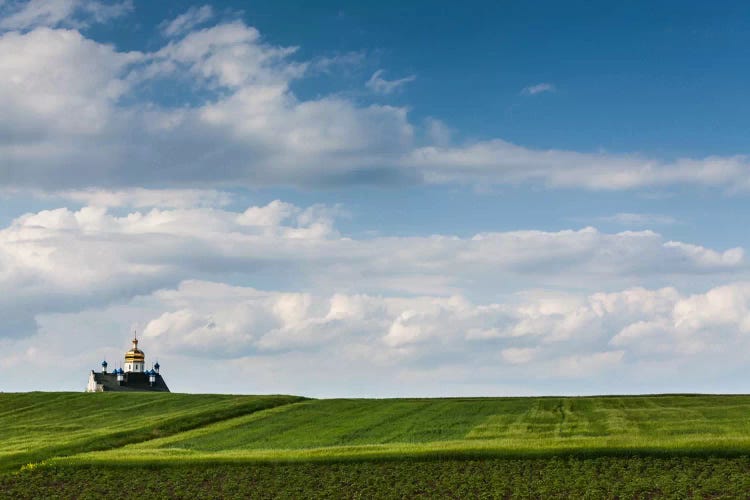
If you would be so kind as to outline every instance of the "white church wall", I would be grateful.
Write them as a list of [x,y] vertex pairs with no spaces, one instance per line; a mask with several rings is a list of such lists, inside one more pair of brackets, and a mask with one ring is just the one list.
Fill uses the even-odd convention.
[[91,371],[88,382],[86,390],[86,392],[103,392],[103,386],[102,384],[98,384],[95,379],[94,373],[95,372]]
[[127,372],[143,372],[144,370],[144,364],[142,363],[136,363],[128,362],[124,364],[124,371]]

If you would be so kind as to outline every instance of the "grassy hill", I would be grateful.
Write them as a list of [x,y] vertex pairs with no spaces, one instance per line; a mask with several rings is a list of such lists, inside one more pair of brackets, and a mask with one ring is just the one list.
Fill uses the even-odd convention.
[[500,457],[569,455],[590,456],[638,454],[663,455],[740,455],[750,452],[750,396],[657,396],[554,398],[486,398],[355,400],[307,400],[227,420],[169,436],[103,452],[80,455],[73,459],[82,463],[135,461],[145,463],[174,460],[195,461],[343,460],[442,457]]
[[138,492],[153,495],[166,483],[173,489],[161,496],[244,496],[243,485],[273,494],[284,491],[291,497],[313,497],[344,490],[354,496],[384,496],[395,485],[414,496],[430,496],[444,489],[475,497],[484,487],[513,496],[521,487],[536,488],[526,496],[554,496],[555,491],[578,497],[597,485],[602,496],[645,496],[672,491],[678,498],[698,493],[721,499],[724,491],[739,492],[750,483],[750,396],[661,395],[657,396],[598,397],[396,399],[384,400],[348,399],[312,400],[291,396],[225,396],[221,395],[28,393],[0,395],[0,471],[24,471],[16,475],[0,474],[0,491],[13,492],[14,496],[45,496],[56,485],[78,485],[94,497],[109,492],[121,479],[117,471],[126,466],[145,479]]
[[219,421],[304,399],[292,396],[254,396],[198,395],[146,393],[101,393],[93,394],[71,393],[0,393],[0,471],[16,469],[25,464],[91,450],[105,450],[191,429]]

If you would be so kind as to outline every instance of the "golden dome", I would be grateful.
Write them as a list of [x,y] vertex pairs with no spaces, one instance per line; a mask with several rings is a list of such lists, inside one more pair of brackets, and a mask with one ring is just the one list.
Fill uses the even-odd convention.
[[139,339],[135,338],[132,340],[133,346],[131,349],[126,352],[125,357],[125,362],[142,362],[145,360],[145,356],[144,352],[138,349],[138,340]]

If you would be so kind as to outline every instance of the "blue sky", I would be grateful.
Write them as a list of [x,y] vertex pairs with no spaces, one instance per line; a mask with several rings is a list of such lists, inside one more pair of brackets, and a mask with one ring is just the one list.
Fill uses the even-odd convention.
[[[353,52],[365,54],[362,67],[351,70],[347,79],[337,75],[299,83],[295,89],[301,97],[337,91],[358,93],[373,70],[385,68],[390,79],[415,73],[419,78],[385,101],[409,106],[416,120],[432,116],[448,122],[463,138],[500,138],[534,147],[654,153],[661,156],[706,155],[722,152],[743,153],[748,104],[741,100],[748,82],[747,57],[748,6],[741,2],[726,2],[719,8],[700,2],[613,3],[567,2],[477,2],[468,7],[432,2],[386,2],[356,5],[328,2],[312,6],[307,2],[261,2],[250,3],[216,2],[213,9],[230,19],[240,12],[243,20],[259,29],[269,43],[297,47],[300,60]],[[164,19],[184,11],[185,2],[162,2],[136,8],[144,13],[119,22],[120,29],[95,27],[91,35],[129,49],[148,50],[164,42],[152,29]],[[523,99],[518,90],[538,82],[554,82],[556,95],[540,95],[538,99]]]
[[[736,376],[747,367],[741,355],[750,335],[750,284],[746,254],[750,160],[747,156],[750,10],[744,2],[605,2],[348,3],[49,0],[0,0],[0,313],[0,390],[80,389],[85,373],[105,357],[116,364],[133,328],[141,331],[147,356],[159,357],[171,387],[178,391],[281,392],[323,396],[463,395],[693,391],[747,391]],[[60,377],[50,381],[44,369],[63,353],[72,362]],[[194,368],[216,372],[216,381],[207,381]]]

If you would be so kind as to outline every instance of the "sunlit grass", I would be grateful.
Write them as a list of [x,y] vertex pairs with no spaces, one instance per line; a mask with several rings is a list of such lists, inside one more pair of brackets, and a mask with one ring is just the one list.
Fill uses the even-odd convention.
[[23,464],[43,460],[51,457],[93,450],[105,450],[178,432],[302,399],[294,396],[246,396],[137,393],[101,393],[93,394],[71,393],[23,393],[19,394],[0,394],[0,471],[16,468]]
[[289,396],[240,396],[156,394],[108,394],[34,393],[0,395],[0,468],[17,468],[26,463],[138,465],[146,464],[334,461],[381,460],[418,460],[451,457],[457,458],[508,457],[656,455],[731,456],[750,454],[750,396],[698,396],[684,395],[559,398],[461,398],[369,400],[365,399],[308,400]]
[[427,459],[446,457],[538,457],[558,455],[598,456],[649,455],[734,456],[750,453],[750,396],[636,396],[632,397],[404,399],[382,400],[308,400],[222,421],[191,430],[107,451],[69,457],[57,463],[155,464],[175,461],[196,462],[256,462]]

